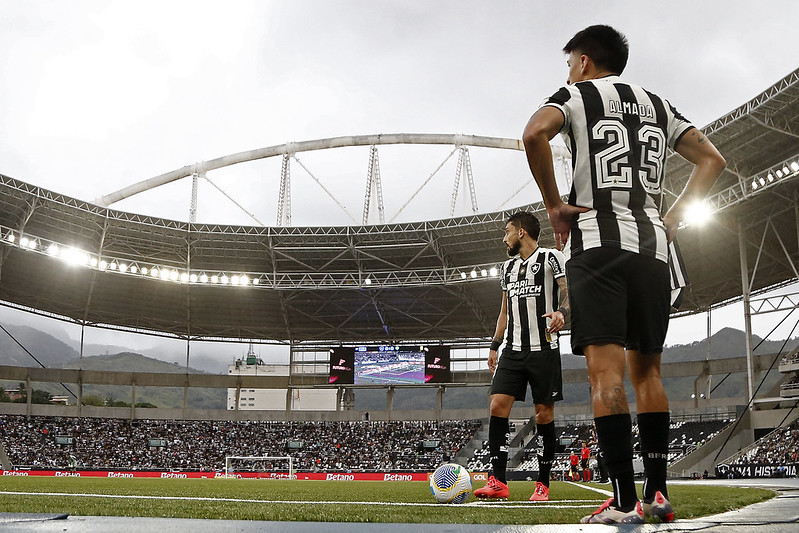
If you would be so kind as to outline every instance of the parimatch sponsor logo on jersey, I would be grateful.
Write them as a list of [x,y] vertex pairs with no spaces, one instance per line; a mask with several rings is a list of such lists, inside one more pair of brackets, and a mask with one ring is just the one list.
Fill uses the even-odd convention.
[[517,281],[512,281],[508,283],[507,288],[508,298],[513,298],[517,297],[521,298],[536,297],[541,295],[543,287],[540,285],[533,283],[528,283],[528,280],[524,279]]

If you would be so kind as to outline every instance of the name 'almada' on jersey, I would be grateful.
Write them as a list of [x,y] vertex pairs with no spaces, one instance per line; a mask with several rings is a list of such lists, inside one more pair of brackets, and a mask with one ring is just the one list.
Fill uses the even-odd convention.
[[653,106],[648,104],[625,101],[610,99],[609,102],[609,113],[635,115],[647,118],[655,118],[655,112]]

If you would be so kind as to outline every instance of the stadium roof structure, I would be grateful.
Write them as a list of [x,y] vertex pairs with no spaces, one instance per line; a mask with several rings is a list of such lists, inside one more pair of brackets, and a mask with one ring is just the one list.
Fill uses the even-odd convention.
[[[486,338],[493,333],[500,300],[496,269],[505,257],[501,238],[505,220],[513,210],[423,222],[325,227],[274,227],[197,224],[128,213],[65,196],[0,174],[0,300],[5,304],[77,323],[193,339],[250,340],[303,343],[427,340],[453,341]],[[796,280],[799,241],[797,192],[799,172],[799,69],[742,106],[703,129],[730,163],[707,201],[717,213],[706,227],[688,225],[678,236],[693,287],[679,312],[696,312]],[[677,154],[669,155],[665,185],[667,203],[673,200],[687,181],[691,167]],[[552,245],[551,231],[546,224],[541,238],[543,245]],[[543,214],[542,204],[520,206]]]

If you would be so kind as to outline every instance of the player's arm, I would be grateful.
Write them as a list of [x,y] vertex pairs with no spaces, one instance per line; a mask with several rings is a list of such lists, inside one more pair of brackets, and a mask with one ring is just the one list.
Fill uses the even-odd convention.
[[522,138],[529,167],[541,192],[555,236],[556,247],[559,251],[567,241],[572,221],[577,214],[588,210],[564,203],[561,198],[556,183],[551,149],[549,142],[564,127],[564,116],[560,110],[551,106],[544,106],[537,110],[529,120],[524,130]]
[[670,241],[675,237],[679,223],[686,219],[686,211],[695,203],[703,200],[723,170],[726,166],[726,161],[706,136],[699,129],[693,128],[682,136],[675,147],[676,151],[695,166],[682,192],[663,218]]
[[490,351],[489,350],[488,367],[492,373],[495,371],[498,359],[498,355],[497,351],[502,342],[507,323],[507,292],[503,291],[502,295],[501,308],[499,313]]
[[566,316],[568,315],[570,307],[566,276],[562,276],[556,279],[559,289],[559,296],[558,309],[550,313],[542,315],[551,319],[547,330],[551,333],[555,333],[561,330],[566,325]]

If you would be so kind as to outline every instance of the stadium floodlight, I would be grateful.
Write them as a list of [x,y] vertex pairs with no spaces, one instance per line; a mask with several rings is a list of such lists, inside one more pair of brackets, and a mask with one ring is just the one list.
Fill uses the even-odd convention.
[[120,263],[118,268],[121,273],[123,273],[127,272],[128,268],[128,265],[124,263]]
[[189,282],[192,283],[196,283],[198,280],[198,275],[193,273],[189,275]]
[[189,274],[185,272],[180,274],[180,279],[181,283],[188,283],[189,279]]
[[169,272],[169,280],[174,281],[178,281],[179,277],[179,273],[175,270],[173,270]]
[[489,269],[490,276],[495,277],[498,275],[498,269],[495,267],[491,267],[490,271]]
[[239,283],[239,279],[240,279],[238,275],[233,275],[231,279],[231,284],[234,285],[238,285]]
[[786,165],[782,168],[783,174],[788,175],[790,172],[787,165]]
[[469,275],[470,275],[470,278],[475,279],[473,278],[477,278],[477,272],[476,270],[472,270]]
[[14,234],[14,233],[9,231],[9,232],[7,235],[6,240],[11,243],[14,243],[16,238]]
[[212,275],[210,279],[212,283],[216,284],[217,283],[219,282],[219,276],[215,275]]
[[91,257],[89,260],[89,265],[92,267],[97,267],[98,263],[98,259],[95,257]]
[[151,271],[150,272],[151,277],[152,277],[156,278],[160,276],[160,273],[158,269],[154,267],[153,267]]
[[109,266],[110,270],[115,271],[118,269],[118,265],[116,262],[112,262]]
[[767,176],[768,183],[773,182],[774,178],[775,179],[773,174],[770,171]]
[[[751,185],[752,189],[755,190],[759,187],[758,186],[756,179],[755,181],[754,179]],[[778,178],[779,176],[779,170],[778,172]]]
[[259,282],[259,278],[253,278],[252,283],[253,285],[257,285],[261,282]]
[[220,278],[221,285],[222,284],[228,284],[229,280],[229,279],[227,276],[223,274]]
[[[90,258],[88,253],[76,248],[66,248],[61,254],[61,258],[69,264],[76,265],[80,265],[84,266],[91,263],[92,258]],[[96,259],[94,259],[95,263],[96,266]]]
[[244,274],[240,276],[239,280],[241,285],[245,286],[249,284],[249,277],[246,275]]
[[130,270],[130,271],[132,274],[136,274],[138,271],[138,269],[136,265],[131,265]]
[[22,237],[20,240],[20,246],[24,248],[28,248],[27,247],[29,240],[27,237]]
[[140,271],[142,275],[147,275],[149,270],[148,269],[147,267],[142,267]]
[[699,201],[687,208],[684,225],[693,224],[702,225],[709,220],[712,214],[711,208],[704,202]]
[[365,284],[367,285],[371,285],[372,283],[372,281],[370,277],[366,277],[364,281]]
[[163,280],[168,280],[169,278],[169,271],[165,269],[161,269],[160,272],[160,278]]
[[766,182],[765,182],[764,178],[760,177],[762,178],[759,178],[759,184],[762,186],[764,186]]
[[100,260],[99,265],[98,263],[99,270],[104,271],[106,271],[108,264],[105,260]]
[[461,279],[466,279],[467,275],[465,272],[461,272],[460,275]]
[[487,277],[487,273],[488,274],[486,269],[482,269],[480,272],[481,276],[483,277]]
[[780,169],[776,170],[776,174],[777,178],[781,178],[783,177],[783,173],[782,170],[778,170]]
[[47,248],[47,251],[48,255],[55,257],[59,257],[59,248],[57,244],[53,243]]
[[790,164],[790,168],[794,171],[792,172],[799,172],[799,162],[795,161]]
[[199,280],[202,283],[207,283],[209,279],[207,275],[207,274],[204,273],[200,275]]

